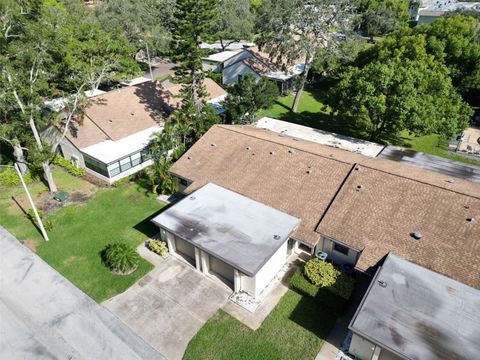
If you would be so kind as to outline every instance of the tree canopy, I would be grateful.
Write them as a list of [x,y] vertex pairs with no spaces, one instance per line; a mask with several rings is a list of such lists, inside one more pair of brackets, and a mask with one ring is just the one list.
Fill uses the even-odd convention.
[[251,74],[246,74],[243,78],[234,85],[229,88],[229,93],[225,101],[224,105],[226,109],[226,115],[228,123],[237,124],[250,124],[254,122],[256,113],[261,109],[270,107],[279,94],[278,86],[271,80],[261,77],[257,84],[255,77]]
[[410,19],[409,8],[409,0],[357,0],[357,10],[358,16],[357,20],[359,29],[362,34],[366,36],[379,36],[387,34],[405,27]]
[[250,8],[250,0],[221,0],[219,4],[219,15],[217,19],[217,23],[215,29],[215,36],[220,41],[223,51],[232,42],[242,40],[249,40],[253,37],[254,21],[254,16]]
[[426,47],[428,53],[434,55],[435,59],[444,63],[448,68],[454,85],[466,98],[474,92],[478,93],[480,90],[480,20],[470,17],[459,15],[454,17],[439,18],[432,24],[419,26],[412,31],[417,34],[425,34],[427,42]]
[[331,103],[340,116],[344,116],[353,121],[374,141],[390,139],[399,135],[400,131],[406,129],[416,134],[438,134],[444,137],[450,137],[462,130],[467,126],[472,110],[462,99],[453,86],[446,66],[426,52],[426,36],[421,34],[401,36],[391,36],[363,53],[359,58],[356,66],[349,66],[340,73],[338,82],[330,91]]
[[105,29],[122,29],[122,30],[130,42],[138,50],[145,50],[147,43],[152,56],[169,53],[174,19],[175,5],[175,0],[106,0],[99,4],[95,9],[95,14],[104,28]]
[[354,8],[351,1],[345,0],[264,0],[259,11],[257,22],[260,37],[259,42],[262,49],[269,53],[272,60],[283,67],[287,64],[304,62],[304,70],[300,78],[292,109],[295,112],[315,54],[319,48],[326,47],[333,50],[337,44],[339,39],[344,37],[351,33]]

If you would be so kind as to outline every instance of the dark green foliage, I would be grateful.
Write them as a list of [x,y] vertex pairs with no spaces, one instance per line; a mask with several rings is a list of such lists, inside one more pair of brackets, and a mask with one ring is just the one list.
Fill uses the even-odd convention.
[[257,79],[251,74],[247,74],[239,81],[228,90],[228,95],[225,101],[224,105],[226,109],[226,115],[228,123],[237,124],[250,124],[254,122],[258,111],[270,107],[279,95],[279,91],[277,85],[271,80],[261,77],[257,84]]
[[127,274],[133,272],[137,268],[140,261],[140,257],[136,250],[130,245],[126,243],[117,242],[109,245],[105,249],[103,254],[103,259],[106,266],[112,271],[119,274]]
[[453,86],[446,66],[426,53],[426,35],[398,35],[390,36],[361,54],[358,58],[356,67],[350,66],[340,72],[337,83],[329,92],[330,103],[339,116],[345,117],[353,121],[359,130],[363,130],[364,135],[375,141],[397,138],[402,130],[406,129],[418,135],[435,133],[448,138],[463,130],[467,126],[472,110],[462,99]]
[[148,44],[150,55],[154,56],[168,53],[170,49],[171,33],[173,25],[173,18],[175,7],[175,1],[171,0],[110,0],[102,2],[95,7],[95,14],[104,28],[108,30],[119,28],[123,31],[130,43],[134,45],[136,49],[146,51],[146,43]]
[[253,35],[254,20],[254,16],[251,11],[250,6],[250,0],[222,0],[219,5],[219,14],[215,28],[215,38],[219,40],[223,48],[221,49],[223,50],[234,41],[245,40],[250,40]]
[[409,12],[409,0],[358,0],[357,2],[358,6],[357,11],[359,15],[357,19],[359,28],[362,33],[367,36],[378,36],[387,34],[407,26],[410,17]]
[[[28,219],[34,222],[36,221],[36,217],[34,212],[33,209],[28,209],[25,215]],[[42,219],[44,218],[44,215],[42,211],[37,209],[37,212],[41,220]]]
[[480,19],[471,17],[461,16],[456,16],[452,17],[438,18],[433,24],[418,26],[412,31],[417,34],[421,34],[426,36],[426,49],[428,53],[433,55],[437,61],[444,63],[448,69],[454,85],[464,97],[480,92]]

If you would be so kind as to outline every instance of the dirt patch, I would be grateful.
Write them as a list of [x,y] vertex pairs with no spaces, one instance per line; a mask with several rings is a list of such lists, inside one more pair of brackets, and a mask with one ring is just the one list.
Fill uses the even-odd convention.
[[87,193],[76,191],[74,192],[72,192],[67,200],[68,203],[77,202],[83,202],[90,199],[94,197],[94,193]]
[[46,214],[50,214],[55,212],[60,208],[62,207],[62,203],[58,202],[57,200],[53,199],[53,195],[49,192],[47,191],[43,193],[42,193],[38,199],[36,200],[37,204],[37,206],[42,212]]
[[107,188],[112,186],[107,182],[100,179],[88,173],[83,177],[83,179],[92,184],[99,187],[106,188]]
[[39,246],[39,242],[35,240],[23,240],[22,243],[33,252],[36,253]]

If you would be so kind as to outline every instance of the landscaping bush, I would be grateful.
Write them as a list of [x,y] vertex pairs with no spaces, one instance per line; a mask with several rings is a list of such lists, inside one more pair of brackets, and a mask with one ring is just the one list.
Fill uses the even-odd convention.
[[159,255],[163,257],[167,255],[168,253],[168,247],[166,242],[156,239],[152,239],[147,242],[147,246],[150,250]]
[[319,288],[306,279],[302,273],[298,271],[296,271],[291,278],[289,283],[289,287],[293,290],[303,295],[306,295],[312,297],[316,297],[317,294],[319,290]]
[[[0,184],[4,185],[5,186],[11,186],[20,185],[21,181],[18,174],[16,170],[12,168],[7,168],[5,169],[0,171]],[[23,176],[25,183],[30,183],[34,181],[32,177],[30,172],[29,172]]]
[[59,155],[56,155],[53,161],[54,164],[62,167],[66,169],[68,173],[74,176],[78,177],[82,177],[86,175],[86,170],[83,168],[76,167],[76,166],[70,163],[70,161]]
[[140,261],[140,256],[133,247],[125,243],[118,243],[111,244],[106,247],[103,253],[104,262],[110,269],[113,273],[121,275],[127,275],[135,271]]
[[131,181],[131,177],[130,176],[126,176],[128,177],[125,177],[112,183],[112,186],[115,187],[120,187],[126,185]]
[[330,263],[325,262],[318,259],[310,259],[305,265],[303,271],[306,277],[313,285],[327,289],[334,294],[346,300],[349,299],[354,287],[355,282],[354,278],[338,270]]
[[[28,219],[32,221],[36,221],[35,213],[34,213],[33,209],[29,209],[26,213],[25,215]],[[37,209],[37,212],[41,220],[44,216],[42,211]]]

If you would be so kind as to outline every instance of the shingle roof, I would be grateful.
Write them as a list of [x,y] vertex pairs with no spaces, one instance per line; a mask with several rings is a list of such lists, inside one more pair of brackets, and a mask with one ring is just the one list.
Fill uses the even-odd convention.
[[298,149],[294,149],[276,142],[263,140],[253,134],[265,132],[256,128],[229,126],[214,126],[178,161],[171,168],[171,172],[194,182],[186,191],[194,191],[209,182],[214,183],[284,212],[302,220],[292,237],[313,245],[319,241],[319,235],[315,230],[320,216],[325,210],[341,183],[352,167],[349,163],[339,161]]
[[[227,92],[219,85],[214,81],[210,78],[205,78],[203,82],[206,90],[208,94],[206,98],[207,101],[227,94]],[[165,88],[168,95],[166,101],[167,104],[174,108],[179,107],[181,100],[179,97],[181,90],[184,85],[182,84],[173,84]]]
[[135,86],[130,86],[111,91],[102,95],[91,98],[88,105],[85,110],[85,115],[81,124],[76,124],[75,128],[67,133],[67,137],[77,148],[81,149],[106,140],[111,140],[115,141],[149,128],[159,125],[163,122],[163,117],[156,110],[160,110],[164,101],[164,94],[158,83],[148,82]]
[[[363,251],[357,266],[364,271],[372,267],[390,251],[409,260],[475,287],[480,287],[480,185],[460,179],[380,158],[372,158],[307,141],[301,140],[249,126],[231,126],[222,125],[212,127],[171,169],[172,173],[194,182],[186,191],[191,192],[207,183],[212,182],[299,218],[301,222],[292,237],[314,246],[320,238],[320,233]],[[422,232],[422,240],[416,241],[409,234],[416,231]],[[476,218],[472,223],[466,220],[472,217]],[[361,191],[357,191],[358,184],[362,186]]]

